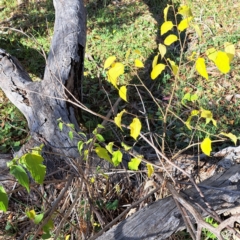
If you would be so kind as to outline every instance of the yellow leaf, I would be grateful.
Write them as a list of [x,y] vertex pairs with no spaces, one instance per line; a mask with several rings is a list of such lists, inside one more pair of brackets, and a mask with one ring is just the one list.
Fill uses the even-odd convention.
[[136,49],[135,51],[134,49],[134,53],[139,54],[137,55],[141,55],[141,54],[140,50]]
[[235,54],[235,49],[234,44],[227,42],[224,43],[225,51],[227,54],[229,58],[230,62],[231,62]]
[[188,57],[188,60],[193,61],[195,58],[196,54],[195,50],[191,55],[191,56]]
[[66,235],[65,240],[69,240],[70,239],[70,235]]
[[165,55],[167,50],[166,51],[166,46],[160,43],[158,46],[158,48],[162,59]]
[[206,54],[209,59],[214,62],[215,62],[216,56],[217,58],[217,53],[218,53],[216,49],[214,48],[209,48],[208,50],[207,48]]
[[156,55],[153,60],[152,64],[152,68],[154,68],[157,64],[158,60],[158,56],[160,55]]
[[171,34],[167,37],[166,38],[164,41],[164,44],[168,46],[172,44],[174,42],[178,40],[177,36],[172,34]]
[[140,120],[138,118],[134,118],[131,124],[130,125],[130,136],[131,136],[136,140],[140,133],[142,125],[141,124]]
[[36,216],[36,213],[34,209],[33,210],[27,211],[26,214],[27,215],[29,219],[34,220]]
[[153,168],[152,164],[147,163],[146,166],[147,166],[148,174],[149,179],[150,178],[154,172],[154,168]]
[[204,58],[198,58],[196,61],[196,69],[197,71],[200,75],[208,80],[208,74],[207,72]]
[[164,21],[166,22],[167,21],[167,17],[169,8],[171,5],[167,4],[167,7],[165,7],[163,13],[164,11]]
[[214,62],[217,67],[218,68],[220,72],[224,73],[228,73],[230,70],[230,60],[227,54],[227,53],[219,51],[217,54],[216,58]]
[[168,60],[172,68],[172,71],[175,76],[177,75],[178,71],[178,66],[175,64],[176,63],[168,58],[167,60]]
[[144,68],[144,65],[141,60],[137,59],[135,61],[135,67],[142,68]]
[[199,114],[199,110],[192,110],[191,112],[191,116],[197,116]]
[[202,152],[208,156],[210,156],[210,154],[212,150],[211,144],[212,140],[211,142],[210,138],[206,137],[203,141],[200,146],[201,146],[201,150],[204,151]]
[[129,56],[131,52],[131,49],[128,49],[125,56],[125,60],[128,60]]
[[121,86],[119,90],[119,95],[123,100],[127,102],[127,90],[126,86]]
[[95,182],[95,178],[93,177],[90,178],[90,183],[94,184],[93,183]]
[[111,164],[112,162],[112,161],[109,155],[107,150],[104,148],[100,147],[96,147],[95,152],[97,153],[98,157],[102,158],[110,162]]
[[217,126],[217,124],[216,120],[213,119],[213,115],[211,111],[203,109],[202,107],[201,110],[201,117],[206,119],[206,124],[208,124],[211,120],[214,126]]
[[233,134],[231,133],[227,133],[229,134],[221,132],[220,134],[225,136],[231,139],[231,141],[233,141],[236,146],[237,141],[237,137]]
[[115,87],[117,88],[117,79],[120,75],[124,74],[124,65],[122,63],[118,62],[116,63],[115,63],[113,67],[109,69],[111,70],[108,71],[108,79],[114,86]]
[[189,27],[189,25],[190,21],[194,18],[193,17],[189,17],[184,19],[177,25],[179,26],[177,26],[179,31],[183,31]]
[[178,12],[178,14],[180,14],[186,17],[190,17],[193,16],[192,12],[190,8],[188,6],[184,5],[184,6],[179,7]]
[[153,69],[151,73],[151,77],[153,81],[155,79],[159,76],[157,75],[160,75],[163,70],[164,70],[166,66],[163,64],[157,64]]
[[200,37],[202,36],[202,32],[198,25],[196,24],[191,24],[191,25],[195,30],[199,38]]
[[123,110],[119,113],[117,115],[114,119],[115,124],[122,130],[121,121],[123,113],[127,112],[124,110],[126,109]]
[[167,32],[172,29],[174,25],[173,25],[172,21],[168,21],[164,22],[161,26],[161,30],[160,28],[161,34],[161,35],[165,34]]
[[105,69],[111,66],[111,65],[116,59],[116,57],[115,56],[112,56],[108,57],[104,64],[104,69]]
[[190,124],[191,122],[192,116],[189,116],[186,122],[185,123],[185,124],[190,131],[192,129]]

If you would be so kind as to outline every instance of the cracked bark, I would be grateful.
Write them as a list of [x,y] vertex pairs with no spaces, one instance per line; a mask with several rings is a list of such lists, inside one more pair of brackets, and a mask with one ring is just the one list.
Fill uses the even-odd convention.
[[[79,154],[76,147],[78,142],[77,135],[72,142],[68,136],[69,129],[64,126],[63,131],[59,131],[57,119],[61,118],[66,123],[73,123],[77,132],[81,131],[78,124],[79,116],[79,111],[64,100],[68,99],[72,100],[71,93],[79,101],[81,97],[81,81],[83,69],[84,51],[86,40],[86,16],[83,2],[79,0],[65,1],[54,0],[55,16],[54,34],[52,39],[50,51],[47,60],[43,79],[39,82],[33,82],[27,73],[16,58],[8,54],[2,49],[0,49],[0,87],[9,99],[23,114],[27,121],[31,136],[30,141],[21,148],[17,155],[20,156],[30,149],[43,143],[45,145],[44,150],[59,155],[55,158],[53,154],[44,154],[44,158],[49,165],[54,162],[54,158],[63,160],[67,157],[72,158],[78,158]],[[71,94],[70,94],[63,88],[66,87]]]

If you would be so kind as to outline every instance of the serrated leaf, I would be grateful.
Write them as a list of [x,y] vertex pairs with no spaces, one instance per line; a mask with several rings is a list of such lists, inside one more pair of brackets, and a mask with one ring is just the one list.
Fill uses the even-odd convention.
[[139,166],[141,162],[141,160],[137,158],[132,158],[130,162],[128,163],[128,167],[130,170],[134,170],[137,171]]
[[153,80],[157,78],[162,72],[165,68],[166,66],[163,64],[157,64],[153,69],[151,73],[151,79]]
[[123,147],[125,151],[129,151],[132,147],[131,147],[127,145],[123,142],[121,142],[121,146]]
[[205,59],[203,58],[198,58],[196,61],[196,69],[197,71],[200,75],[208,80],[208,75],[205,63]]
[[19,184],[20,184],[24,187],[25,187],[29,194],[30,191],[29,184],[29,179],[27,174],[25,170],[19,165],[13,165],[10,169],[10,173],[18,180]]
[[109,142],[106,146],[106,148],[111,155],[113,152],[113,148],[112,150],[114,142]]
[[174,61],[173,61],[168,58],[167,60],[168,60],[171,66],[173,74],[176,76],[178,72],[178,67],[175,63]]
[[190,17],[193,16],[191,9],[186,5],[182,5],[184,6],[180,6],[178,9],[178,14],[180,14],[186,17]]
[[181,30],[181,32],[188,28],[191,20],[194,18],[192,17],[188,17],[182,20],[181,21],[178,25],[177,27],[180,32]]
[[147,163],[146,165],[147,167],[148,172],[147,170],[148,176],[150,178],[154,172],[154,169],[152,164]]
[[202,32],[198,25],[197,24],[193,24],[193,22],[191,25],[195,30],[199,38],[200,37],[202,36]]
[[161,59],[164,58],[165,55],[167,50],[165,45],[164,45],[160,43],[158,46],[159,51],[161,56]]
[[113,164],[115,167],[119,165],[122,161],[123,154],[122,153],[120,150],[116,150],[118,151],[113,152],[112,156],[112,160]]
[[165,38],[164,43],[164,44],[168,46],[172,44],[173,43],[178,40],[178,37],[176,35],[172,34],[171,34]]
[[210,48],[206,50],[206,54],[209,59],[214,62],[215,62],[215,60],[217,56],[218,51],[214,48]]
[[135,59],[135,67],[142,68],[144,68],[144,65],[140,59]]
[[127,102],[127,87],[125,86],[121,86],[119,90],[119,95],[123,100]]
[[227,54],[227,53],[219,51],[217,54],[216,58],[214,62],[217,67],[218,68],[220,72],[224,73],[228,73],[230,70],[230,60]]
[[112,64],[116,59],[116,57],[115,56],[111,56],[107,58],[104,64],[104,69],[105,69],[111,66]]
[[225,51],[227,54],[229,58],[230,63],[231,62],[235,54],[235,49],[234,44],[227,42],[224,43]]
[[152,68],[153,68],[157,65],[158,59],[159,54],[155,56],[152,63]]
[[100,134],[96,134],[96,137],[99,142],[105,142],[105,141],[104,137]]
[[164,21],[166,22],[167,21],[167,17],[169,8],[171,5],[167,4],[167,7],[165,7],[163,13],[164,11]]
[[138,118],[134,118],[131,124],[130,125],[130,136],[131,136],[136,140],[140,133],[142,125],[141,124],[140,120]]
[[35,182],[42,184],[46,174],[46,166],[42,164],[43,160],[44,160],[42,156],[40,155],[29,153],[27,153],[21,157],[20,161],[24,163],[27,169],[30,173]]
[[0,210],[4,212],[6,212],[8,208],[8,197],[6,192],[3,186],[0,185]]
[[222,132],[220,134],[225,136],[231,139],[231,141],[233,141],[236,146],[237,143],[237,138],[234,134],[230,133],[226,133]]
[[110,68],[108,72],[108,79],[113,85],[113,86],[117,88],[117,79],[120,75],[124,74],[124,65],[122,63],[118,62],[114,64],[114,67]]
[[71,131],[70,130],[68,134],[70,139],[72,140],[73,138],[73,132]]
[[211,144],[212,142],[209,137],[206,137],[203,141],[200,146],[203,153],[207,155],[208,156],[210,156],[210,154],[212,150]]
[[63,128],[63,123],[61,122],[59,122],[58,126],[60,130],[61,132]]
[[173,25],[172,21],[165,21],[161,26],[160,33],[161,31],[161,35],[165,34],[166,33],[172,29],[174,25]]
[[121,121],[123,113],[127,112],[124,110],[126,109],[123,110],[119,113],[117,115],[114,119],[115,124],[122,130]]
[[95,147],[95,151],[99,157],[104,159],[110,162],[111,163],[112,163],[111,159],[106,149],[101,147],[97,147],[96,149]]
[[44,216],[44,213],[42,213],[37,215],[36,215],[34,219],[34,223],[37,224],[39,224],[42,220]]
[[77,145],[78,150],[80,155],[81,155],[81,152],[83,148],[84,144],[84,142],[83,141],[79,141]]

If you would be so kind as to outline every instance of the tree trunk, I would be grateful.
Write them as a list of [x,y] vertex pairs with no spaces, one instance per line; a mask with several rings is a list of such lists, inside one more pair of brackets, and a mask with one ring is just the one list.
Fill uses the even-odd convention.
[[67,124],[73,123],[76,132],[80,131],[78,122],[79,118],[79,110],[75,109],[73,106],[66,102],[66,99],[72,100],[73,99],[80,100],[81,92],[81,81],[83,69],[84,51],[86,40],[86,21],[85,8],[81,0],[64,1],[54,0],[55,16],[54,34],[52,39],[50,51],[46,62],[46,66],[43,80],[39,82],[33,82],[16,58],[6,53],[4,50],[0,49],[0,87],[13,104],[22,112],[27,121],[31,136],[30,141],[22,147],[18,154],[20,156],[28,149],[38,146],[42,143],[45,145],[44,150],[44,157],[49,166],[56,159],[77,158],[79,155],[76,145],[79,138],[75,133],[73,141],[68,136],[69,128],[64,126],[62,131],[59,130],[57,119],[60,119]]

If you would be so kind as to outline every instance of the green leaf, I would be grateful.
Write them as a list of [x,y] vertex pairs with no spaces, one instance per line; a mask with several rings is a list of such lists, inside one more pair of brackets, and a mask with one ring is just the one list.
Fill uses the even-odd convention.
[[116,117],[114,119],[115,124],[122,130],[121,121],[123,113],[125,113],[126,112],[124,108],[120,113],[118,113]]
[[37,215],[36,215],[34,219],[34,223],[37,224],[39,224],[42,220],[44,216],[44,213],[42,213]]
[[77,145],[80,156],[81,154],[82,148],[83,150],[84,142],[83,141],[79,141]]
[[125,86],[121,86],[119,90],[119,95],[123,100],[127,102],[127,87]]
[[99,142],[105,142],[105,141],[104,137],[100,134],[96,134],[96,137]]
[[237,137],[235,135],[231,133],[227,133],[221,132],[220,134],[225,136],[231,139],[231,141],[233,141],[236,146],[237,141]]
[[129,151],[132,147],[131,147],[127,145],[123,142],[121,142],[121,146],[123,147],[125,151]]
[[205,63],[205,59],[203,58],[198,58],[196,61],[196,69],[197,71],[200,75],[208,80],[208,75]]
[[73,132],[71,131],[70,130],[68,134],[70,139],[73,140]]
[[160,75],[165,68],[166,66],[163,64],[157,64],[153,69],[151,73],[151,79],[154,80]]
[[60,130],[61,132],[63,128],[63,123],[61,122],[59,122],[58,126]]
[[194,94],[186,93],[182,99],[181,102],[181,104],[185,105],[185,101],[184,100],[190,101],[193,102],[197,100],[198,98],[197,94]]
[[131,170],[136,170],[137,171],[139,166],[141,162],[141,160],[137,158],[132,158],[130,162],[128,164],[128,168]]
[[13,165],[10,169],[10,173],[14,176],[23,187],[25,187],[29,194],[30,191],[29,184],[29,179],[26,172],[23,168],[22,166],[18,165]]
[[111,164],[112,162],[112,161],[109,155],[107,150],[106,149],[101,147],[97,147],[96,149],[95,147],[95,151],[99,157],[104,159],[110,162]]
[[116,59],[116,57],[115,56],[111,56],[107,58],[104,64],[104,69],[105,69],[111,66],[112,64]]
[[36,213],[34,209],[28,211],[26,211],[26,214],[29,219],[34,220],[36,216]]
[[111,155],[113,152],[113,148],[112,150],[114,142],[109,142],[106,146],[106,148]]
[[74,130],[75,126],[73,125],[75,124],[69,123],[65,125],[69,126],[68,127]]
[[122,161],[123,154],[122,153],[120,150],[116,150],[118,151],[113,152],[112,160],[113,164],[115,167],[119,165]]
[[172,21],[168,21],[164,22],[161,26],[161,30],[160,28],[161,34],[162,35],[166,33],[172,29],[174,25],[173,25]]
[[117,200],[113,201],[115,202],[110,202],[106,203],[106,206],[107,210],[115,210],[119,207],[118,206],[119,201]]
[[6,212],[8,208],[8,197],[4,188],[2,188],[4,187],[0,185],[0,210],[4,212]]
[[195,30],[199,38],[202,36],[202,32],[198,25],[197,24],[193,24],[193,22],[191,25]]
[[170,34],[169,37],[168,35],[164,41],[164,44],[168,46],[169,46],[173,43],[178,40],[178,37],[176,35]]
[[204,151],[202,152],[208,156],[210,156],[211,150],[212,152],[211,142],[212,142],[209,137],[206,137],[203,141],[200,146],[201,146],[201,150]]
[[23,155],[20,159],[21,162],[25,165],[27,169],[30,173],[36,183],[42,184],[46,174],[46,166],[45,166],[42,164],[43,160],[44,160],[42,156],[40,155],[30,153],[26,153],[28,154]]
[[136,140],[140,133],[142,125],[141,124],[140,120],[138,118],[134,118],[131,124],[130,125],[130,136],[131,136]]

